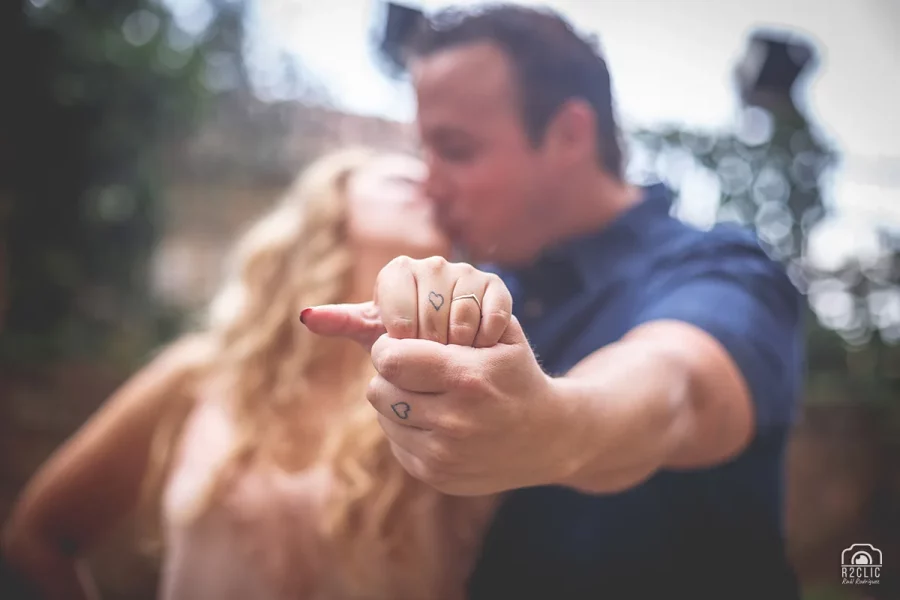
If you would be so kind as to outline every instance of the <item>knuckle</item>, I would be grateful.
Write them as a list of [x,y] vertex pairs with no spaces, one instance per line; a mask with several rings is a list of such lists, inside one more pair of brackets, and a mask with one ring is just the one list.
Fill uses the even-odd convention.
[[400,450],[398,446],[392,443],[390,447],[395,458],[406,471],[413,477],[424,482],[428,474],[426,471],[423,461],[418,460],[411,456]]
[[436,442],[430,446],[426,455],[425,462],[430,470],[436,472],[443,472],[447,470],[449,466],[453,464],[454,460],[454,456],[452,452],[445,443],[440,442]]
[[484,273],[488,284],[496,285],[500,286],[505,289],[506,285],[505,284],[500,276],[494,273]]
[[413,473],[411,473],[414,477],[420,481],[433,487],[438,485],[439,477],[427,468],[428,467],[421,466]]
[[438,486],[448,482],[450,478],[444,465],[437,463],[431,459],[423,459],[421,462],[421,473],[419,479],[432,486]]
[[420,336],[421,339],[437,343],[444,344],[447,342],[440,333],[439,331],[433,328],[429,328],[424,331]]
[[505,309],[498,308],[490,311],[482,317],[484,318],[485,328],[503,328],[511,322],[512,316],[511,312]]
[[434,256],[420,260],[420,263],[423,271],[430,273],[437,273],[441,271],[446,267],[448,263],[445,258],[438,256]]
[[415,323],[411,318],[400,316],[392,316],[384,321],[385,330],[389,333],[391,337],[398,338],[404,338],[413,337],[415,334]]
[[414,478],[426,483],[431,483],[435,478],[435,474],[428,460],[424,458],[410,461],[407,466],[407,470]]
[[457,418],[445,418],[440,424],[439,428],[441,435],[450,440],[458,441],[466,439],[470,435],[471,427],[469,423]]
[[485,382],[483,375],[477,370],[469,368],[457,370],[454,379],[455,387],[461,392],[465,394],[470,394],[479,392],[484,388]]
[[402,357],[396,352],[388,350],[383,352],[379,355],[375,365],[376,369],[384,379],[389,380],[396,377],[400,372],[402,368]]
[[453,264],[461,275],[465,275],[471,277],[475,275],[483,274],[483,272],[478,269],[470,263],[463,262],[453,263]]
[[488,313],[487,318],[493,318],[500,321],[507,322],[511,321],[513,315],[512,315],[511,311],[505,308],[495,308]]
[[455,320],[449,324],[449,331],[450,339],[456,339],[463,338],[465,339],[473,337],[477,333],[478,325],[466,320]]
[[376,403],[378,399],[379,395],[379,387],[377,383],[377,378],[372,377],[369,382],[366,391],[366,396],[367,400],[371,403]]
[[389,281],[392,275],[396,276],[397,273],[408,272],[412,272],[412,259],[405,255],[401,255],[394,258],[385,265],[378,273],[376,277],[376,289],[384,285]]
[[414,261],[413,259],[406,255],[401,255],[392,259],[385,268],[410,269],[412,268]]
[[433,486],[440,485],[445,480],[445,476],[440,471],[436,470],[429,466],[423,466],[422,481]]

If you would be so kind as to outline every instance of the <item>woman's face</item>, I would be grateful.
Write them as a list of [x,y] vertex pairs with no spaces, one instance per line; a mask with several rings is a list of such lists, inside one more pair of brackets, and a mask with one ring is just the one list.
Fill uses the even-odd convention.
[[350,236],[362,251],[389,252],[414,258],[423,258],[436,255],[449,256],[450,241],[437,227],[434,217],[432,204],[422,192],[421,184],[427,172],[424,163],[412,157],[400,156],[385,156],[377,159],[353,175],[347,185]]

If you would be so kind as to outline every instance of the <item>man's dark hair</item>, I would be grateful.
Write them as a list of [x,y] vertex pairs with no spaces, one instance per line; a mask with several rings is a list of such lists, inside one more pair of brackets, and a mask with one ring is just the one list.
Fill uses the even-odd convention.
[[619,144],[618,129],[612,105],[610,77],[606,63],[593,42],[582,38],[566,20],[553,11],[501,4],[472,9],[448,9],[426,19],[409,46],[410,56],[424,57],[440,51],[458,46],[484,42],[496,45],[507,55],[513,66],[518,82],[522,113],[526,130],[533,144],[540,145],[550,122],[565,101],[578,98],[588,102],[596,113],[598,153],[603,167],[620,180],[624,179],[622,152]]

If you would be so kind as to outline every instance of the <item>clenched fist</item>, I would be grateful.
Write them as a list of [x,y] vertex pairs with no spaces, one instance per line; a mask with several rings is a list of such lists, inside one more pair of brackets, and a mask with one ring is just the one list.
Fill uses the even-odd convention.
[[558,472],[565,452],[561,439],[572,416],[562,403],[554,400],[551,379],[542,371],[517,320],[511,314],[513,299],[498,276],[436,257],[422,260],[399,257],[387,265],[378,276],[373,302],[312,307],[302,312],[301,319],[314,334],[349,337],[369,348],[377,374],[370,383],[367,394],[392,445],[395,456],[409,473],[446,493],[461,495],[486,494],[553,481],[566,474]]

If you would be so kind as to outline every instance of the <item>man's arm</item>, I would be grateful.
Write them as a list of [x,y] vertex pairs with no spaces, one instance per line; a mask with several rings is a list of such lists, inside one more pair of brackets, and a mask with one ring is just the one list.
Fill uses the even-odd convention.
[[669,289],[642,314],[641,324],[618,342],[593,353],[573,368],[567,375],[552,382],[559,401],[576,408],[573,429],[578,432],[572,471],[564,476],[561,483],[591,492],[612,492],[632,487],[662,469],[694,469],[720,464],[743,452],[756,432],[787,423],[791,418],[801,366],[798,344],[801,329],[796,292],[776,274],[710,272],[693,277]]
[[[636,306],[629,335],[587,357],[563,378],[551,378],[543,371],[517,319],[504,310],[473,305],[502,326],[491,342],[474,348],[407,336],[379,335],[384,323],[365,316],[366,305],[323,307],[305,313],[304,322],[315,333],[352,337],[369,347],[377,374],[366,391],[398,460],[412,476],[452,495],[479,495],[544,484],[563,484],[599,493],[629,488],[662,468],[693,468],[718,464],[739,453],[757,433],[780,429],[789,422],[798,390],[800,355],[799,298],[788,280],[758,249],[730,242],[719,247],[698,249],[707,256],[678,257],[664,277],[647,281],[649,302]],[[416,306],[430,302],[412,290],[394,288],[385,290],[415,315]],[[409,262],[396,265],[399,274],[416,272],[427,281],[440,265]],[[397,323],[397,309],[386,318],[382,300],[380,319]],[[512,301],[504,287],[497,285],[498,297]],[[436,287],[418,280],[418,290]]]
[[634,330],[624,339],[590,355],[554,384],[561,401],[582,408],[578,413],[580,447],[585,451],[582,464],[563,483],[591,492],[614,492],[632,487],[662,468],[688,468],[708,466],[724,461],[742,451],[751,439],[754,428],[753,409],[747,388],[734,363],[718,342],[701,330],[681,322],[670,321],[647,324]]

